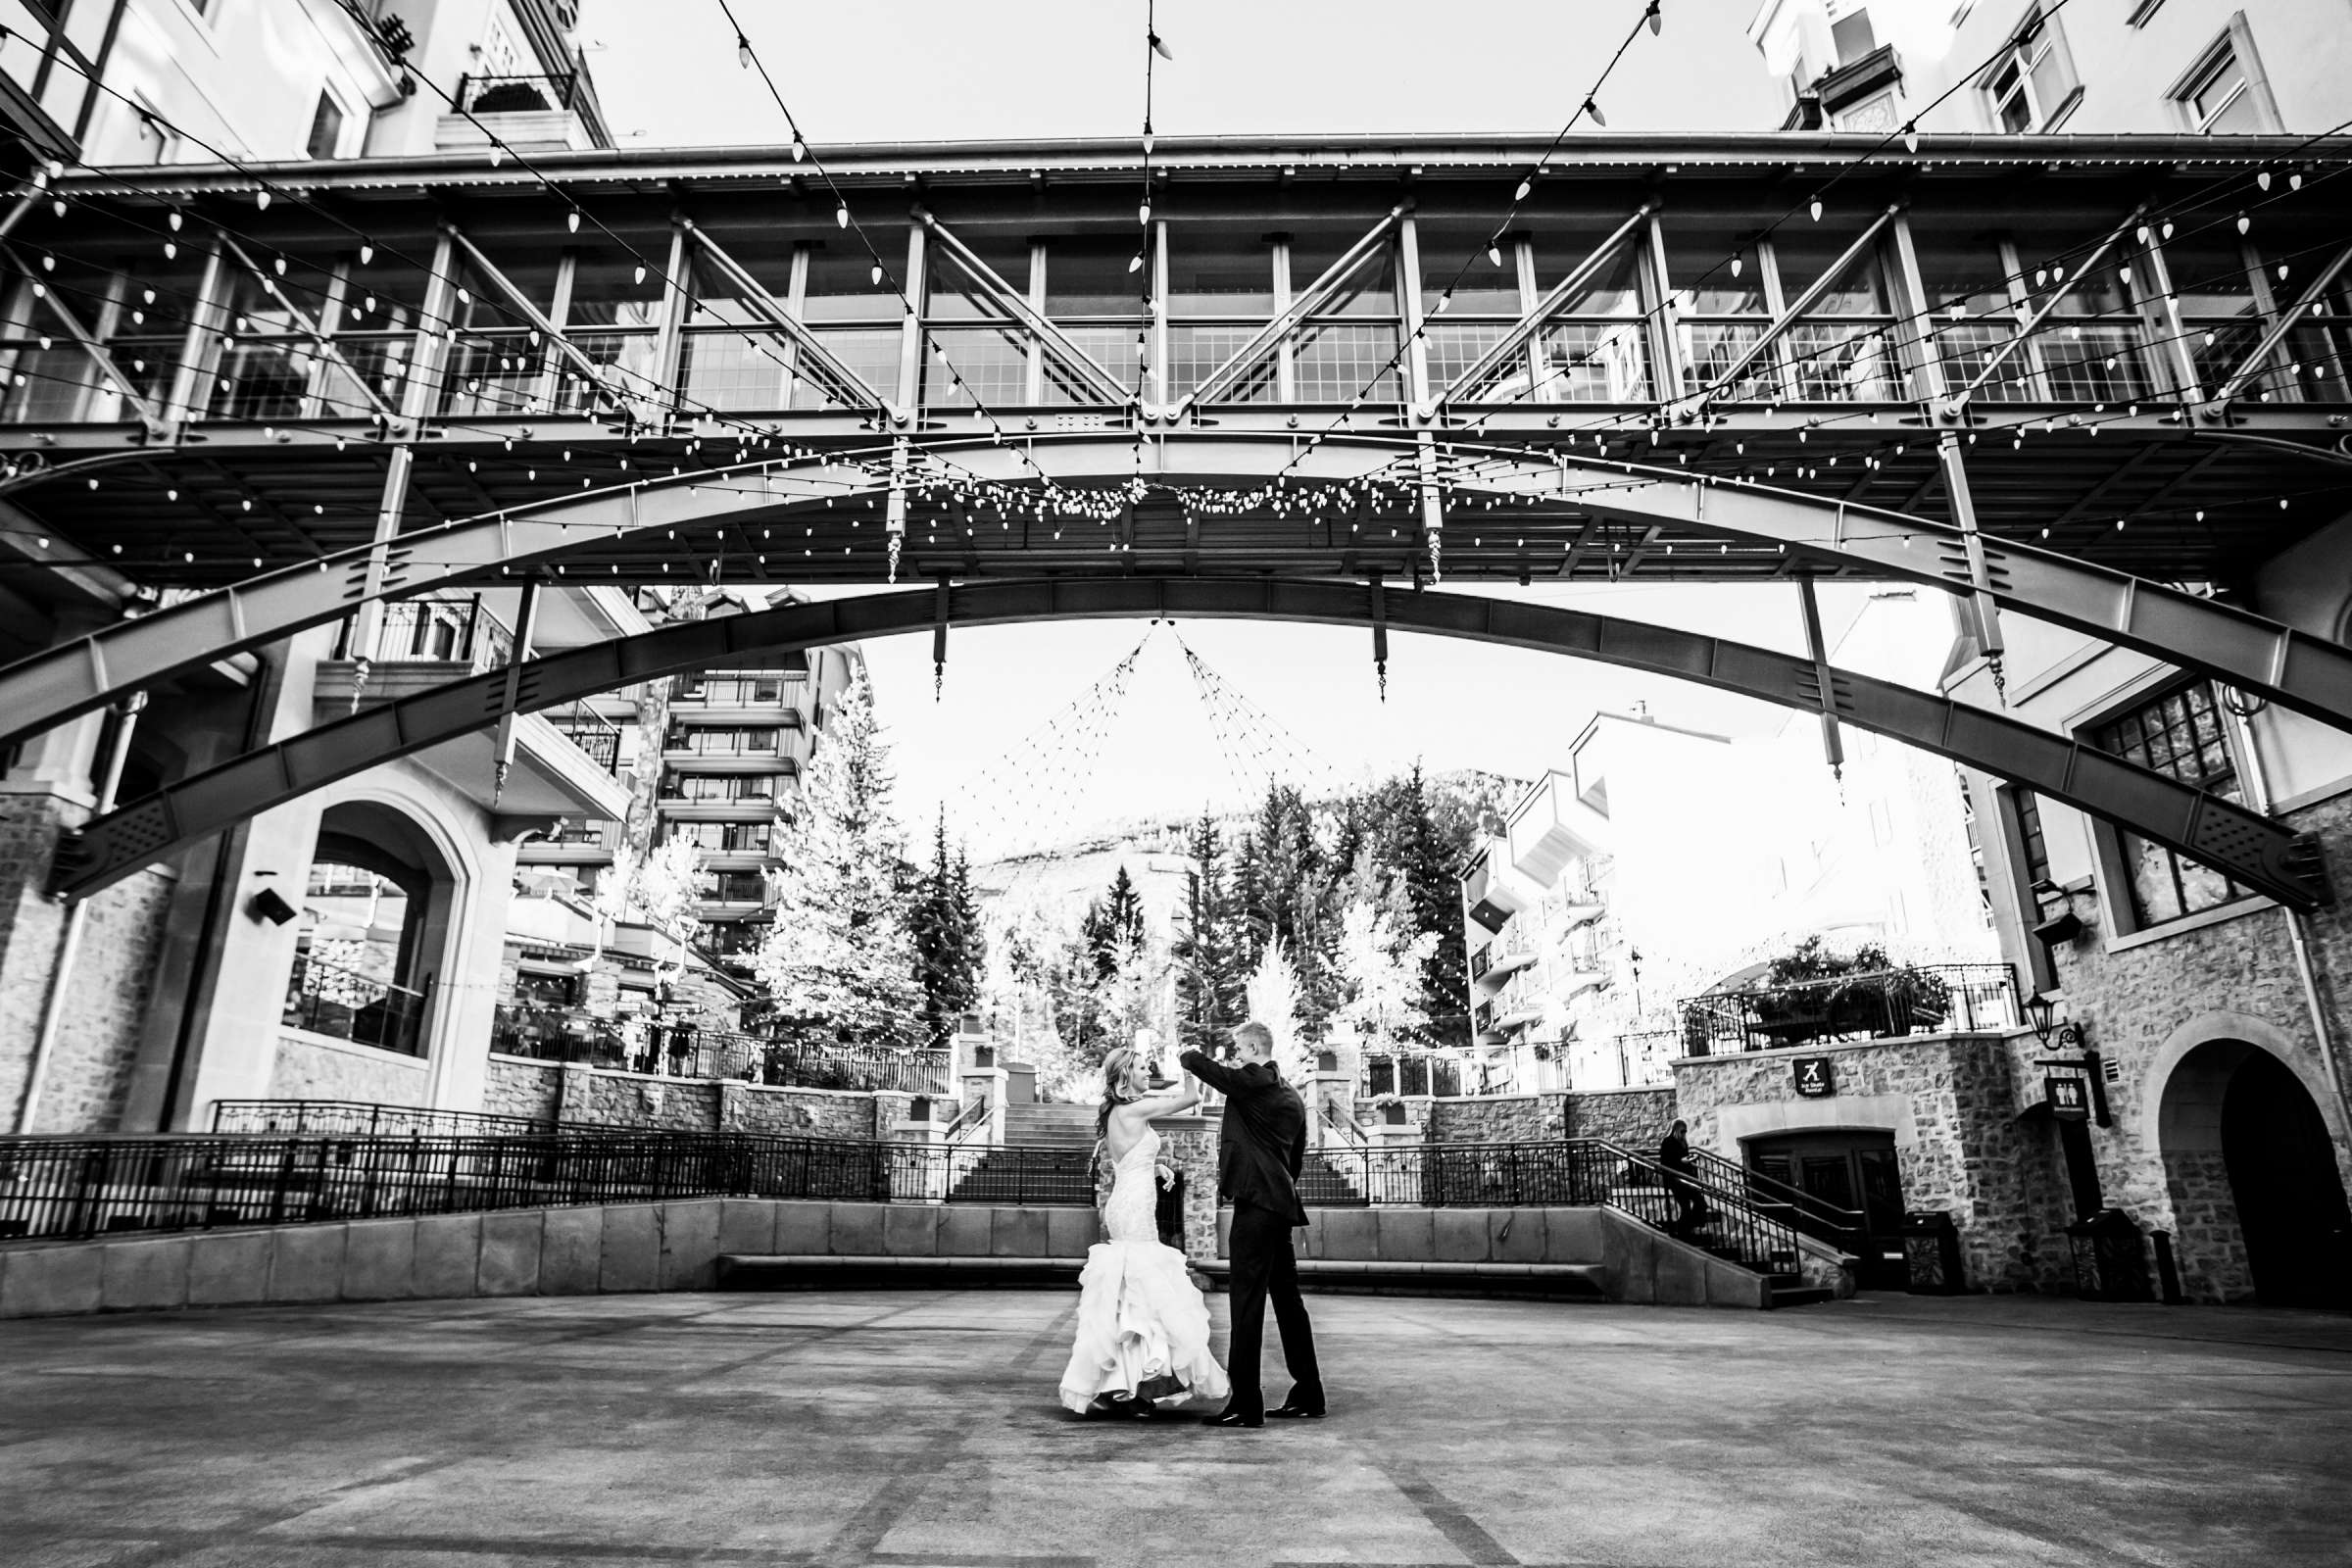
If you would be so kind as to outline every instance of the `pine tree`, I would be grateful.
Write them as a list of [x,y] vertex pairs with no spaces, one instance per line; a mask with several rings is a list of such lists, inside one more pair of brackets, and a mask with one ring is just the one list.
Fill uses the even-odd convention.
[[861,669],[838,701],[828,722],[826,740],[805,771],[798,808],[777,837],[776,923],[757,954],[756,964],[784,1037],[801,1041],[910,1045],[919,1041],[925,1003],[904,910],[906,879],[899,830],[889,808],[892,782],[887,746],[876,723],[870,687]]
[[1247,937],[1227,885],[1226,869],[1220,855],[1220,836],[1214,819],[1205,809],[1191,832],[1186,846],[1194,863],[1188,870],[1185,902],[1179,913],[1173,955],[1177,962],[1177,1032],[1181,1049],[1210,1049],[1223,1040],[1225,1031],[1240,1020],[1245,1004],[1242,994]]
[[1437,941],[1420,967],[1423,980],[1420,1005],[1427,1016],[1433,1041],[1453,1047],[1469,1044],[1469,1004],[1455,855],[1449,853],[1437,822],[1418,762],[1396,793],[1392,835],[1394,872],[1403,884],[1416,934],[1433,934]]
[[930,867],[916,878],[907,906],[907,925],[923,998],[922,1008],[925,1033],[930,1045],[948,1046],[961,1014],[975,1003],[986,951],[969,889],[968,862],[949,857],[943,815],[935,829],[934,856]]
[[1091,903],[1080,928],[1100,977],[1108,978],[1117,966],[1117,952],[1121,945],[1138,946],[1144,941],[1145,921],[1141,899],[1123,862],[1103,899]]

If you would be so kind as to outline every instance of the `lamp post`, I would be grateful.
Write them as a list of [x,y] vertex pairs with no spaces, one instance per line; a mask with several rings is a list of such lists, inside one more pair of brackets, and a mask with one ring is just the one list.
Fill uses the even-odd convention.
[[2058,1021],[2056,1000],[2038,991],[2023,1003],[2028,1021],[2045,1050],[2052,1045],[2054,1033],[2056,1047],[2062,1052],[2073,1052],[2077,1054],[2041,1058],[2041,1066],[2079,1068],[2085,1074],[2094,1123],[2103,1128],[2113,1124],[2105,1091],[2101,1054],[2087,1046],[2080,1024]]

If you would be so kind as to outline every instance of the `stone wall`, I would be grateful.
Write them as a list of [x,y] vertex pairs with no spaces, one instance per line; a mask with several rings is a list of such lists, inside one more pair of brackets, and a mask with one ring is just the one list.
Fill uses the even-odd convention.
[[558,1063],[493,1054],[488,1059],[484,1081],[482,1111],[497,1114],[527,1117],[551,1125],[558,1119],[561,1102],[563,1067]]
[[564,1071],[559,1119],[566,1123],[668,1131],[710,1131],[719,1124],[720,1086],[710,1081],[669,1079],[572,1066]]
[[1653,1152],[1679,1114],[1676,1090],[1666,1087],[1576,1092],[1566,1096],[1566,1137],[1600,1139],[1635,1152]]
[[1559,1092],[1518,1096],[1430,1100],[1426,1134],[1432,1143],[1521,1143],[1556,1141],[1568,1135],[1567,1095]]
[[150,868],[110,887],[88,899],[79,947],[68,981],[69,1003],[61,1018],[33,1128],[34,1132],[106,1132],[120,1130],[144,1021],[153,1002],[165,920],[177,879]]
[[[2062,1237],[2051,1236],[2046,1201],[2052,1178],[2045,1147],[2018,1121],[2021,1102],[2010,1042],[1999,1036],[1922,1036],[1893,1040],[1678,1060],[1677,1099],[1693,1144],[1738,1162],[1743,1138],[1814,1128],[1883,1128],[1893,1135],[1904,1208],[1948,1211],[1960,1229],[1965,1282],[1975,1290],[2049,1289],[2072,1283],[2053,1267],[2065,1255]],[[1826,1099],[1798,1100],[1790,1084],[1791,1058],[1797,1054],[1830,1056],[1837,1094]]]
[[418,1058],[306,1032],[286,1031],[278,1036],[268,1099],[341,1101],[412,1106],[424,1106],[429,1101],[427,1063]]
[[2107,1088],[2114,1125],[2088,1129],[2105,1201],[2129,1213],[2143,1231],[2171,1231],[2184,1293],[2193,1300],[2241,1300],[2256,1295],[2231,1189],[2216,1147],[2164,1147],[2166,1097],[2182,1062],[2181,1041],[2241,1040],[2277,1055],[2295,1070],[2339,1135],[2336,1140],[2338,1178],[2352,1192],[2352,1147],[2341,1134],[2347,1115],[2332,1083],[2352,1071],[2352,1021],[2343,1004],[2352,988],[2352,793],[2283,815],[2284,823],[2317,837],[2338,902],[2304,916],[2317,987],[2335,1050],[2334,1078],[2322,1058],[2284,911],[2267,905],[2147,939],[2107,940],[2100,887],[2076,892],[2067,904],[2089,931],[2051,952],[2066,1013],[2116,1070]]

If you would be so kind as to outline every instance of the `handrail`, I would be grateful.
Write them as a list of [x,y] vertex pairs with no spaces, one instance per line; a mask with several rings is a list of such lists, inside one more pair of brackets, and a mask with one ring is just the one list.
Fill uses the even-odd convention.
[[1323,1122],[1341,1135],[1346,1144],[1354,1149],[1362,1150],[1370,1148],[1370,1143],[1360,1128],[1352,1120],[1337,1116],[1328,1103],[1320,1108]]
[[1709,1151],[1692,1150],[1690,1154],[1698,1168],[1723,1185],[1740,1185],[1753,1197],[1760,1193],[1769,1199],[1769,1207],[1788,1209],[1790,1224],[1802,1233],[1850,1251],[1859,1250],[1868,1224],[1864,1211],[1843,1206]]

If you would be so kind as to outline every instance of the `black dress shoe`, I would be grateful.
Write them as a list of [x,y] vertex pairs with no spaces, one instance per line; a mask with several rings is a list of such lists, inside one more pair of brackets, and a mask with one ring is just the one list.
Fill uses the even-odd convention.
[[1251,1415],[1236,1410],[1229,1409],[1205,1421],[1206,1426],[1232,1428],[1261,1428],[1265,1422],[1262,1415]]
[[1326,1410],[1319,1407],[1307,1407],[1291,1403],[1290,1402],[1266,1411],[1267,1417],[1285,1419],[1320,1419],[1326,1417]]

